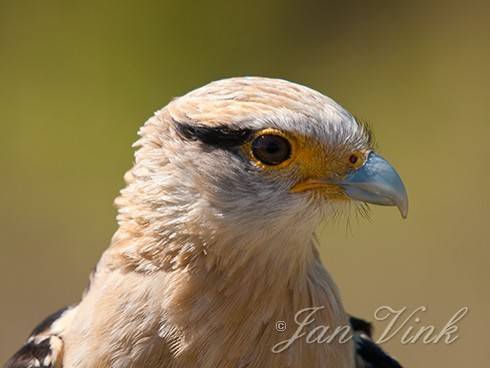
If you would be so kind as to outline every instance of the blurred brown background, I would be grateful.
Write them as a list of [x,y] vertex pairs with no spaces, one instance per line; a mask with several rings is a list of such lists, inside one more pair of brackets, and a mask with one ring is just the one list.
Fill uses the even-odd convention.
[[[409,367],[434,367],[487,366],[490,355],[488,344],[489,310],[489,166],[490,6],[488,2],[298,1],[199,2],[183,1],[0,1],[0,178],[0,362],[14,352],[37,322],[60,306],[77,301],[92,267],[108,243],[115,226],[113,199],[123,185],[122,176],[132,163],[132,145],[138,128],[152,113],[174,97],[214,79],[238,75],[256,75],[286,78],[313,87],[328,95],[374,126],[381,152],[399,169],[409,191],[411,206],[408,221],[402,221],[394,208],[372,208],[371,221],[352,220],[348,231],[345,223],[327,226],[321,231],[322,253],[342,292],[348,311],[372,320],[377,306],[410,307],[427,306],[428,312],[421,315],[422,323],[442,327],[460,307],[469,306],[469,313],[459,324],[459,339],[451,345],[401,345],[399,335],[384,346]],[[386,323],[376,322],[378,334]]]

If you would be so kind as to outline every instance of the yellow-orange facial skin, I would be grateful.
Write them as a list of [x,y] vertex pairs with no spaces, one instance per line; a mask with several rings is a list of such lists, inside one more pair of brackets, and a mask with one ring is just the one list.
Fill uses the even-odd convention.
[[[293,193],[300,193],[310,191],[319,191],[324,195],[331,199],[341,199],[345,200],[349,199],[338,185],[329,182],[335,182],[340,180],[353,170],[362,166],[367,158],[370,149],[358,150],[353,151],[350,147],[342,146],[329,147],[315,139],[311,137],[282,131],[275,129],[269,128],[256,132],[254,136],[244,147],[246,154],[255,165],[266,171],[271,171],[288,170],[289,173],[294,172],[296,179],[290,190]],[[268,165],[256,159],[252,151],[252,142],[258,137],[263,135],[274,135],[282,137],[288,140],[291,146],[291,153],[289,158],[282,162],[276,165]]]

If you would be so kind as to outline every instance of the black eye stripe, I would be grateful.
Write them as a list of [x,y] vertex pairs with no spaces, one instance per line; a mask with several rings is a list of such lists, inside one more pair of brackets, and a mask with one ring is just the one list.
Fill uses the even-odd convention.
[[250,129],[231,129],[225,126],[208,127],[202,126],[193,126],[181,123],[176,123],[177,131],[184,137],[188,139],[201,141],[202,143],[216,147],[216,148],[229,149],[235,148],[242,145],[248,141],[254,132]]
[[[208,126],[197,126],[176,122],[175,123],[178,133],[184,138],[195,141],[199,141],[205,144],[216,148],[228,150],[237,153],[239,147],[245,144],[251,140],[255,132],[250,129],[231,129],[226,126],[206,127]],[[256,136],[251,144],[251,150],[254,158],[266,165],[277,165],[289,159],[291,155],[291,144],[286,138],[280,135],[272,134],[264,134]]]

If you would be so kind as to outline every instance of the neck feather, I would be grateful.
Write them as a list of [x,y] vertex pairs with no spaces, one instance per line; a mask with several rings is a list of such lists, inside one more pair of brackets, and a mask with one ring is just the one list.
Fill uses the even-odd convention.
[[[187,244],[187,248],[175,246],[158,238],[145,236],[133,237],[142,231],[123,227],[115,235],[113,244],[110,249],[112,266],[159,274],[163,271],[165,278],[164,282],[169,285],[163,307],[167,318],[160,330],[160,335],[177,342],[171,347],[177,360],[199,362],[200,367],[214,367],[231,362],[247,360],[262,366],[301,366],[320,367],[319,363],[332,362],[331,367],[352,367],[352,345],[336,343],[306,343],[305,338],[297,340],[286,350],[278,354],[271,353],[272,347],[291,337],[297,328],[296,314],[306,308],[318,307],[322,308],[314,315],[315,323],[306,328],[306,332],[316,326],[328,326],[331,330],[347,325],[347,317],[343,309],[335,284],[321,263],[312,237],[301,241],[296,237],[265,237],[263,242],[246,248],[243,243],[226,244],[214,238],[214,242],[197,237],[193,239],[173,237],[172,242]],[[278,333],[275,327],[276,321],[285,321],[291,328],[285,333]],[[218,342],[219,348],[205,347],[208,341]],[[168,247],[167,251],[158,248],[163,242]]]

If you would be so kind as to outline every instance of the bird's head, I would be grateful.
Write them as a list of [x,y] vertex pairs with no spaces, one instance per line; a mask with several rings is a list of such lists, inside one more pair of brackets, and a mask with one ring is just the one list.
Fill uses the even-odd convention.
[[[237,236],[244,232],[255,233],[259,237],[280,233],[293,233],[301,229],[312,232],[320,220],[333,214],[353,201],[398,207],[403,217],[407,216],[408,206],[407,196],[403,183],[394,168],[373,150],[370,130],[331,99],[306,87],[282,80],[249,77],[227,79],[211,83],[173,101],[149,120],[142,129],[135,166],[128,175],[129,186],[125,191],[139,198],[138,202],[147,203],[148,211],[167,216],[168,222],[176,221],[189,231],[189,225],[218,230],[225,229]],[[151,225],[158,221],[150,218],[142,221]]]

